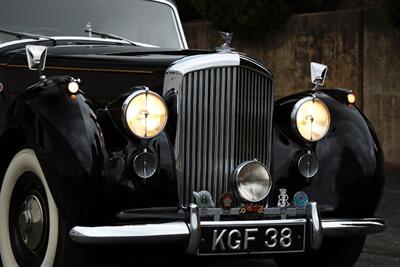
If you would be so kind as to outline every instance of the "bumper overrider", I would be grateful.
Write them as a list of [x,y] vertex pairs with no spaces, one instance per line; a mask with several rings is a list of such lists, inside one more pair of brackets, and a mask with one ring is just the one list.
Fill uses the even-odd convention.
[[227,210],[220,208],[200,208],[192,203],[187,209],[185,219],[173,221],[169,220],[163,223],[154,223],[111,226],[88,227],[76,226],[71,229],[69,235],[76,242],[84,244],[124,244],[173,242],[178,241],[187,242],[187,254],[207,255],[230,254],[303,252],[309,249],[316,250],[322,245],[323,237],[342,236],[355,236],[381,232],[386,228],[384,220],[380,218],[344,219],[321,219],[316,202],[309,202],[305,208],[294,208],[290,207],[284,208],[273,207],[264,209],[261,213],[243,215],[240,208],[234,208]]

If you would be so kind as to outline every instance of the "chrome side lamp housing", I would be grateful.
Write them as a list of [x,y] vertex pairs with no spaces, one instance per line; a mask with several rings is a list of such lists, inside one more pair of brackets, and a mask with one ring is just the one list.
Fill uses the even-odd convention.
[[310,63],[311,73],[311,82],[317,86],[319,85],[323,85],[325,83],[325,79],[327,74],[328,67],[325,65],[318,63],[312,62]]
[[156,136],[162,132],[167,122],[168,114],[167,107],[162,97],[146,88],[137,91],[127,97],[122,106],[122,120],[124,125],[131,133],[140,138],[148,139]]
[[267,168],[263,164],[256,160],[252,160],[241,163],[236,169],[233,176],[234,186],[235,190],[239,197],[247,201],[255,203],[255,202],[259,202],[266,198],[268,195],[272,186],[272,181],[271,176]]
[[47,48],[46,46],[34,45],[27,45],[26,48],[26,53],[28,64],[28,66],[30,70],[34,70],[43,71],[45,68],[47,53]]
[[324,102],[321,99],[314,97],[309,96],[302,99],[297,102],[294,107],[291,114],[291,118],[292,128],[294,132],[306,141],[313,142],[320,140],[325,137],[328,132],[330,128],[331,122],[331,116],[328,108]]

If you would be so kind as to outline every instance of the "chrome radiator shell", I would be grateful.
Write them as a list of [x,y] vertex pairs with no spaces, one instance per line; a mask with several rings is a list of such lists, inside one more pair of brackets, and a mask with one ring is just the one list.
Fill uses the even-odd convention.
[[208,190],[217,204],[220,195],[226,192],[232,192],[231,176],[237,166],[243,161],[256,159],[263,163],[269,170],[271,157],[273,102],[273,83],[271,74],[261,66],[236,53],[194,56],[178,61],[167,70],[164,85],[164,95],[173,90],[176,95],[176,133],[174,143],[176,170],[180,192],[181,204],[186,206],[193,201],[192,191]]

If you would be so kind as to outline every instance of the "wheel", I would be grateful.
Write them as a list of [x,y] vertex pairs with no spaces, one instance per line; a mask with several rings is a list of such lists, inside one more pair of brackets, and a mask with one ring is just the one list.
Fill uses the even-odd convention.
[[28,267],[77,266],[88,266],[81,263],[88,263],[84,260],[73,265],[67,265],[66,261],[76,257],[65,257],[74,251],[70,248],[74,246],[68,236],[68,227],[59,212],[52,195],[40,164],[33,150],[29,149],[25,149],[17,153],[8,165],[1,187],[0,196],[0,249],[1,261],[4,267],[15,266]]
[[358,259],[362,251],[366,237],[364,236],[355,236],[353,237],[336,237],[324,238],[322,247],[319,250],[307,252],[303,254],[293,254],[275,258],[275,260],[279,266],[310,266],[343,267],[349,267],[354,265]]

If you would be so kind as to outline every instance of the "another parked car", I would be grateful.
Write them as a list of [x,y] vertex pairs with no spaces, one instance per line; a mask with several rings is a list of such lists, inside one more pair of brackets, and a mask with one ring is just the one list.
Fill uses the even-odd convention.
[[230,48],[231,34],[221,33],[226,43],[214,50],[192,50],[188,48],[175,3],[166,0],[96,1],[31,1],[13,0],[0,10],[0,253],[2,266],[64,266],[66,261],[73,266],[87,266],[91,254],[76,256],[76,245],[180,242],[186,247],[181,253],[204,256],[261,254],[276,258],[278,263],[352,265],[362,250],[366,234],[383,231],[385,227],[383,219],[374,217],[384,182],[382,151],[372,126],[355,105],[355,96],[348,89],[321,89],[326,75],[327,66],[311,63],[313,88],[275,101],[273,75],[262,63]]

